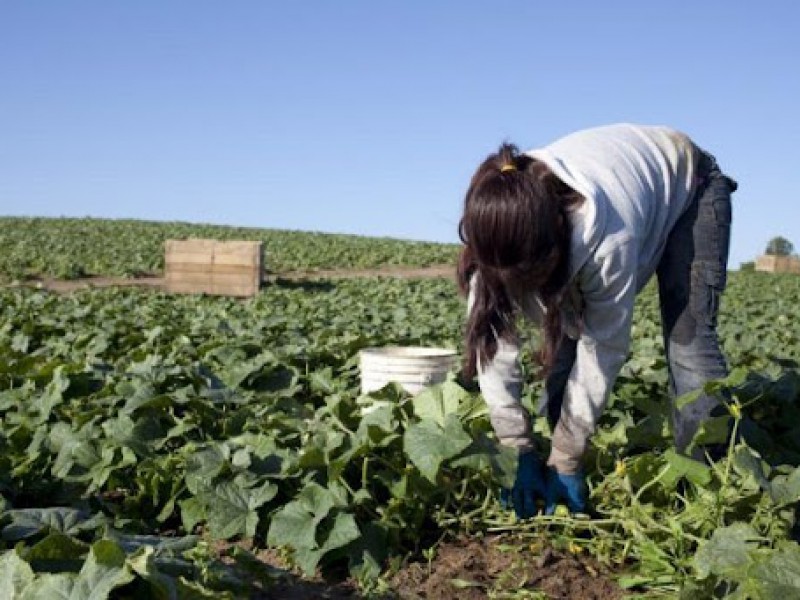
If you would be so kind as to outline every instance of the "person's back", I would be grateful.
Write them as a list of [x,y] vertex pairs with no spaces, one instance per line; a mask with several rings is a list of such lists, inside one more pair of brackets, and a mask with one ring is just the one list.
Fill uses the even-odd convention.
[[695,188],[695,166],[700,153],[687,135],[666,127],[616,124],[575,132],[543,148],[530,151],[526,154],[545,163],[559,178],[582,195],[587,201],[576,214],[575,224],[582,230],[577,233],[583,237],[581,248],[572,247],[580,253],[575,259],[581,262],[601,244],[619,244],[632,236],[636,241],[639,269],[637,287],[641,288],[654,272],[669,233],[691,199]]

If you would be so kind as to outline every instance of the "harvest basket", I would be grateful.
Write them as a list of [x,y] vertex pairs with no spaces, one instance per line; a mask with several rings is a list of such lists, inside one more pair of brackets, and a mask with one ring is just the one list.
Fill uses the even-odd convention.
[[410,393],[415,394],[428,386],[445,381],[447,374],[458,366],[458,356],[455,350],[443,348],[387,346],[385,347],[367,348],[360,351],[361,390],[364,394],[380,389],[390,382],[396,382]]

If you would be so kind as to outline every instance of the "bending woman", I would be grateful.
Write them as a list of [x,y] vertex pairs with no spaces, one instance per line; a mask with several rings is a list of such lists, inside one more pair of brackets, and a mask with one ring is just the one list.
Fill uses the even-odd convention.
[[[738,184],[720,171],[714,158],[682,133],[665,127],[618,124],[575,132],[541,149],[518,153],[516,146],[505,144],[479,166],[470,183],[458,231],[464,244],[459,265],[459,284],[468,297],[469,314],[466,331],[466,376],[478,375],[480,387],[489,407],[492,424],[501,442],[519,449],[517,479],[509,498],[520,518],[535,515],[537,500],[544,500],[549,514],[563,498],[574,513],[584,511],[587,493],[580,463],[619,371],[628,354],[635,297],[653,275],[657,275],[671,396],[678,397],[728,373],[716,331],[720,295],[725,287],[731,216],[730,196]],[[538,359],[545,379],[545,393],[541,401],[553,429],[552,448],[545,462],[534,453],[529,415],[520,403],[522,381],[515,321],[521,315],[540,323],[543,337]],[[676,446],[683,452],[717,401],[706,395],[682,410],[672,409]]]

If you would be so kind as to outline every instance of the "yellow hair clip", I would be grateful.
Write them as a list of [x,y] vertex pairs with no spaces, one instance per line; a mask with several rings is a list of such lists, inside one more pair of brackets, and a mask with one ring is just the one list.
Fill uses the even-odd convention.
[[506,172],[513,171],[517,171],[516,166],[510,163],[502,166],[500,170],[501,173]]

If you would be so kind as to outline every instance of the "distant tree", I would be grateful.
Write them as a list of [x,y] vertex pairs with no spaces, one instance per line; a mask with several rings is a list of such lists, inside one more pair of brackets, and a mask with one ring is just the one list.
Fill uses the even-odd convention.
[[751,272],[755,271],[755,262],[753,261],[747,261],[749,262],[744,262],[740,264],[739,270],[743,272]]
[[783,256],[788,256],[792,255],[794,251],[794,247],[792,243],[781,235],[777,237],[773,238],[768,242],[765,252],[766,255]]

